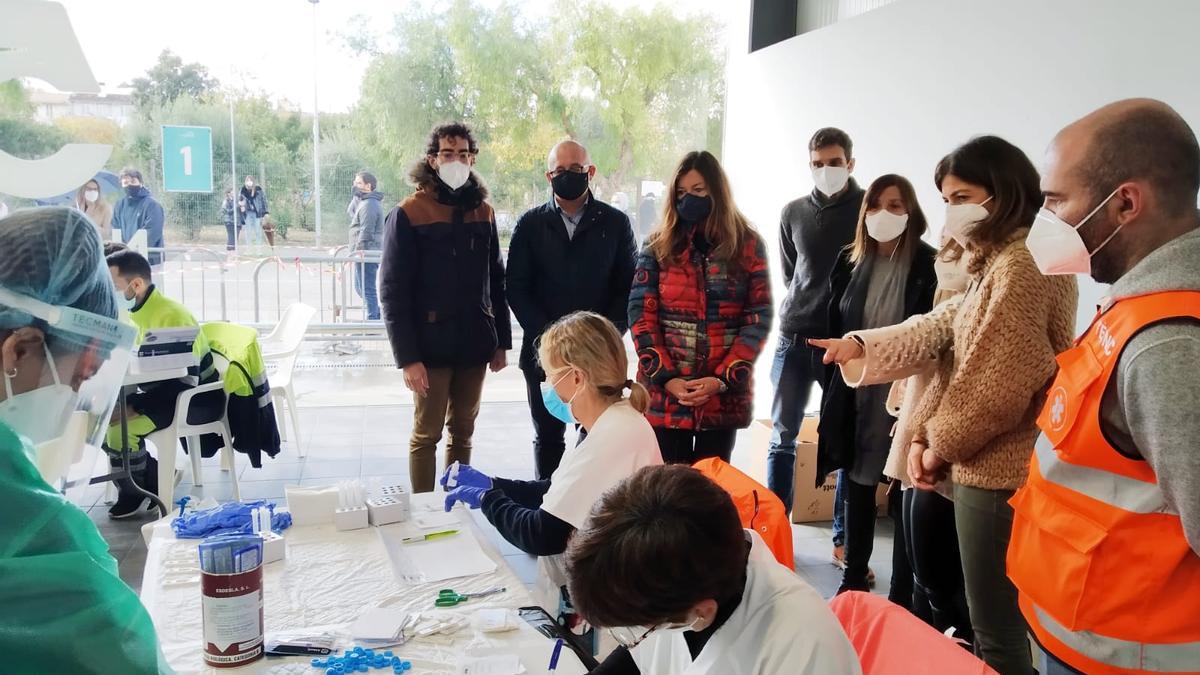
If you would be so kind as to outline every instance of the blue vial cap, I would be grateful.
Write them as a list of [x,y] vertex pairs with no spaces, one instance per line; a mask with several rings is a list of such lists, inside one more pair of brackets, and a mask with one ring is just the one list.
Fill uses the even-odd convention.
[[402,670],[407,671],[411,669],[412,669],[412,663],[408,661],[404,661],[402,664]]
[[331,668],[326,670],[326,675],[338,675],[340,671],[336,669]]
[[327,665],[325,661],[314,657],[311,661],[311,665],[315,668],[325,667]]
[[388,658],[392,658],[394,655],[392,651],[388,650],[383,653],[383,656]]

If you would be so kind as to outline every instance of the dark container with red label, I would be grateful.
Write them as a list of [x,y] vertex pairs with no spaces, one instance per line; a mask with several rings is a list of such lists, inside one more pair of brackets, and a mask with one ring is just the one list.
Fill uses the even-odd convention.
[[264,654],[263,569],[260,563],[252,570],[234,574],[201,573],[204,649],[204,662],[210,667],[225,668],[241,666],[262,658]]

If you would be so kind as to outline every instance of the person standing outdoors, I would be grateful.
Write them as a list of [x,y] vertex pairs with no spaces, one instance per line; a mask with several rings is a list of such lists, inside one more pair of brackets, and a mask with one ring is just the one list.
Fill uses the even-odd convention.
[[1055,356],[1072,343],[1078,291],[1074,278],[1042,276],[1024,242],[1041,204],[1038,172],[1021,149],[996,136],[980,136],[944,156],[935,170],[935,182],[947,204],[945,229],[952,235],[951,256],[965,256],[972,283],[965,294],[899,325],[849,333],[845,338],[813,341],[813,345],[827,350],[824,361],[840,363],[843,379],[853,387],[892,382],[923,371],[934,360],[950,359],[952,372],[944,388],[927,389],[915,411],[907,470],[916,488],[931,489],[952,470],[955,519],[976,651],[990,667],[1005,675],[1033,675],[1026,625],[1018,606],[1016,589],[1006,575],[1005,559],[1012,527],[1013,511],[1008,501],[1026,481],[1038,414],[1057,365]]
[[544,330],[555,321],[576,311],[590,311],[607,317],[622,335],[627,327],[627,308],[637,250],[631,224],[625,213],[593,197],[589,185],[596,171],[584,146],[568,139],[555,145],[549,153],[546,177],[554,194],[548,202],[527,211],[517,222],[509,248],[506,279],[508,301],[524,333],[519,364],[525,378],[529,405],[535,431],[534,452],[536,479],[548,479],[557,468],[565,450],[565,422],[547,411],[542,399],[542,386],[546,381],[544,366],[537,360],[537,344]]
[[690,464],[710,456],[730,460],[737,429],[749,426],[753,411],[753,367],[769,331],[773,313],[765,244],[736,206],[725,174],[717,159],[705,150],[688,153],[678,165],[672,185],[675,197],[638,258],[629,303],[629,322],[639,360],[638,379],[650,392],[649,419],[656,432],[664,461]]
[[[829,279],[838,255],[853,241],[864,193],[851,176],[854,169],[853,143],[847,133],[837,128],[828,127],[817,130],[808,142],[809,163],[815,187],[810,194],[790,202],[781,213],[780,242],[783,276],[787,291],[780,310],[780,335],[771,370],[774,398],[772,404],[773,433],[768,456],[768,487],[783,501],[786,511],[793,507],[796,440],[814,383],[826,386],[827,374],[818,354],[806,342],[807,338],[828,336]],[[844,483],[839,471],[833,521],[834,564],[844,565]]]
[[1046,274],[1085,274],[1110,287],[1093,323],[1071,349],[1058,357],[1061,368],[1037,424],[1041,427],[1027,484],[1012,498],[1015,516],[1007,569],[1020,594],[1021,608],[1046,656],[1042,673],[1195,673],[1200,667],[1200,456],[1195,442],[1200,433],[1200,222],[1196,208],[1200,182],[1200,147],[1193,131],[1178,113],[1160,101],[1134,98],[1105,106],[1062,130],[1051,144],[1042,184],[1045,201],[1027,241],[1038,267]]
[[239,212],[244,225],[248,244],[258,246],[264,244],[263,222],[269,213],[265,191],[261,186],[256,184],[254,176],[248,174],[244,179],[243,187],[239,192]]
[[[930,311],[936,286],[935,249],[920,240],[928,227],[911,182],[900,176],[888,173],[872,182],[865,194],[854,243],[840,256],[832,273],[829,328],[834,334],[893,325],[909,317]],[[874,542],[877,491],[890,448],[893,422],[886,409],[889,386],[881,385],[852,389],[835,372],[824,392],[819,429],[817,476],[820,483],[831,470],[843,470],[846,532],[844,573],[839,592],[852,590],[869,591],[868,566]],[[911,575],[905,580],[902,566],[894,568],[891,599],[907,608],[912,604]],[[890,494],[891,510],[897,515],[903,512],[898,485]],[[903,555],[903,545],[894,548]]]
[[[384,216],[381,205],[383,194],[377,191],[378,180],[371,172],[361,171],[356,174],[353,185],[353,200],[348,210],[351,214],[349,233],[351,251],[357,254],[380,252],[383,246],[383,224]],[[355,290],[364,301],[367,321],[375,321],[380,319],[377,280],[379,262],[360,262],[355,264],[353,271]]]
[[404,372],[405,385],[415,394],[414,428],[410,441],[410,475],[414,492],[432,492],[437,471],[436,448],[445,426],[450,434],[445,463],[470,464],[471,442],[487,368],[497,373],[507,365],[506,351],[511,348],[511,326],[504,286],[504,270],[494,212],[486,201],[487,189],[473,169],[479,149],[470,127],[459,122],[436,126],[430,134],[425,157],[414,165],[408,176],[416,191],[387,215],[379,284],[381,309],[396,363]]
[[[113,208],[113,228],[121,233],[122,242],[129,243],[138,230],[145,230],[147,234],[147,244],[150,249],[165,247],[164,234],[164,226],[165,216],[163,208],[151,195],[150,191],[143,185],[143,177],[139,170],[125,167],[118,176],[125,194]],[[147,258],[152,266],[161,264],[163,259],[162,253],[152,251]]]
[[101,196],[100,186],[97,180],[93,179],[84,184],[77,192],[75,199],[75,206],[86,215],[96,227],[102,242],[106,242],[112,240],[112,231],[113,209]]

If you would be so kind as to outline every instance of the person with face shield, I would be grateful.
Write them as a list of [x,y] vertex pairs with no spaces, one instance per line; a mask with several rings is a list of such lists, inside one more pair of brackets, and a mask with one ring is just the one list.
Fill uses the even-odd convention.
[[416,190],[386,216],[379,284],[379,301],[396,364],[403,370],[406,387],[414,393],[414,426],[410,441],[409,469],[414,493],[433,491],[437,475],[436,449],[444,429],[449,430],[445,465],[470,462],[473,435],[486,371],[498,372],[507,366],[507,352],[512,346],[510,315],[505,293],[504,268],[494,210],[487,200],[488,191],[473,168],[479,149],[472,131],[466,124],[453,123],[436,126],[430,133],[425,156],[413,166],[408,177]]
[[851,332],[842,338],[810,341],[825,352],[824,362],[839,364],[844,382],[855,387],[894,382],[922,371],[935,361],[948,360],[951,372],[944,386],[926,390],[915,412],[908,458],[908,474],[917,488],[931,490],[952,472],[955,519],[966,592],[977,654],[992,668],[1006,675],[1033,675],[1026,625],[1018,607],[1016,590],[1006,575],[1005,558],[1014,515],[1009,500],[1025,481],[1036,430],[1035,422],[1057,365],[1055,355],[1071,344],[1079,290],[1073,278],[1042,276],[1024,242],[1042,202],[1037,171],[1021,149],[994,135],[974,138],[944,157],[935,168],[935,182],[947,204],[945,228],[953,240],[946,254],[956,259],[965,257],[971,285],[963,295],[897,325]]
[[1200,423],[1200,220],[1196,210],[1200,181],[1200,143],[1184,118],[1160,100],[1130,99],[1107,105],[1063,129],[1050,145],[1042,185],[1045,202],[1026,241],[1040,270],[1047,275],[1085,274],[1110,286],[1091,325],[1058,360],[1061,365],[1041,415],[1029,480],[1012,499],[1015,515],[1007,569],[1020,594],[1020,607],[1046,657],[1041,672],[1056,675],[1079,672],[1108,674],[1195,673],[1200,666],[1200,458],[1197,451]]
[[570,594],[580,615],[596,627],[607,629],[619,645],[592,675],[776,675],[857,675],[862,673],[858,658],[840,623],[820,595],[789,569],[779,564],[757,532],[745,529],[729,493],[694,468],[678,465],[645,467],[603,495],[583,527],[572,539],[566,555]]
[[572,313],[550,325],[542,335],[538,346],[539,364],[548,376],[539,393],[547,410],[564,424],[578,424],[588,433],[577,446],[566,450],[552,477],[528,482],[489,477],[469,466],[450,467],[440,481],[447,490],[446,510],[458,501],[480,509],[506,540],[527,553],[539,556],[539,602],[552,610],[567,602],[560,591],[567,584],[560,558],[572,533],[582,526],[591,507],[605,491],[643,467],[663,463],[654,432],[644,415],[649,397],[643,386],[628,379],[628,366],[622,336],[609,320],[593,312]]
[[0,221],[0,250],[6,252],[0,264],[0,403],[0,499],[5,515],[0,521],[0,649],[5,673],[171,673],[158,647],[154,626],[135,594],[120,580],[117,564],[90,518],[44,480],[33,463],[38,452],[73,452],[61,446],[64,431],[73,419],[83,420],[88,444],[100,442],[132,356],[134,329],[117,321],[116,295],[101,256],[101,245],[94,226],[85,215],[69,207],[24,210]]

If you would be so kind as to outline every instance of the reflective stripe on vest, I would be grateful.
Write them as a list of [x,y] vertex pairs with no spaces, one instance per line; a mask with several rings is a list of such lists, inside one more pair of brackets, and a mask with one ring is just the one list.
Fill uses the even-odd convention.
[[1153,644],[1133,642],[1104,636],[1090,631],[1072,631],[1061,624],[1035,604],[1033,608],[1040,624],[1048,633],[1071,649],[1095,661],[1117,668],[1162,673],[1194,672],[1200,665],[1200,642],[1165,644]]
[[1167,504],[1159,486],[1117,474],[1093,468],[1069,463],[1061,460],[1044,434],[1039,434],[1035,447],[1039,471],[1046,481],[1080,493],[1115,508],[1139,514],[1161,513],[1177,515]]

